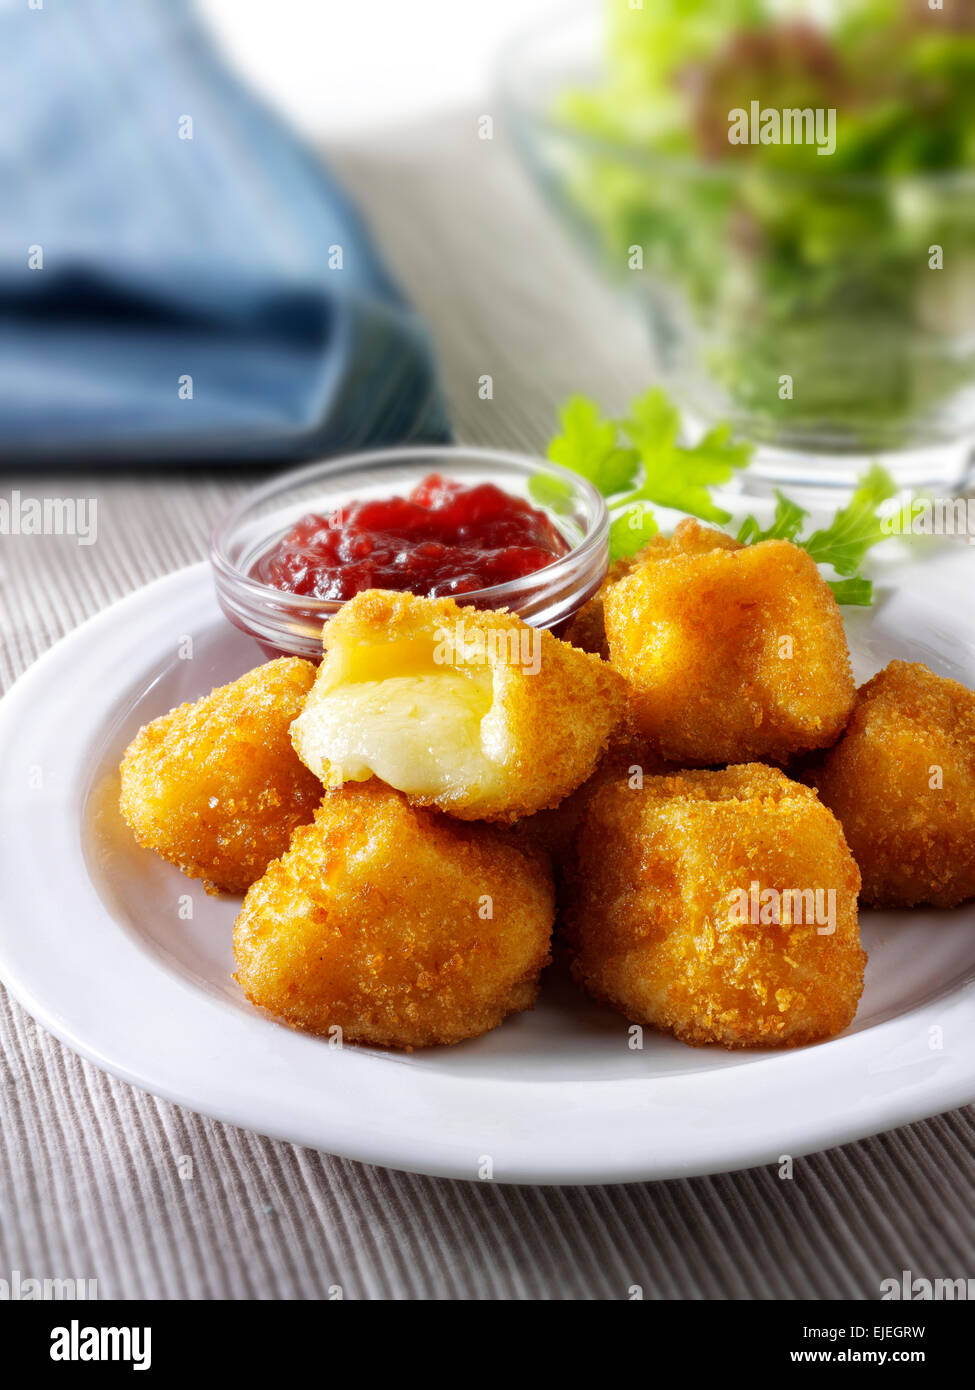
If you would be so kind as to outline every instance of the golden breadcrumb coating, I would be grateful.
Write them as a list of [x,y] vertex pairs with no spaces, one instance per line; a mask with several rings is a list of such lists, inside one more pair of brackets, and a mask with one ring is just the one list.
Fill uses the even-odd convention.
[[248,892],[233,933],[238,979],[248,998],[298,1028],[322,1035],[339,1028],[343,1039],[403,1049],[454,1043],[493,1030],[508,1014],[533,1007],[541,971],[548,962],[555,901],[551,874],[543,856],[518,844],[509,830],[482,824],[463,824],[437,812],[411,806],[404,797],[375,780],[327,793],[312,825],[298,829],[287,851]]
[[610,655],[605,628],[604,601],[609,588],[641,564],[676,554],[696,554],[715,549],[739,549],[741,544],[728,534],[714,527],[703,524],[693,518],[685,518],[676,527],[671,536],[657,535],[632,556],[617,561],[611,566],[603,583],[596,595],[573,616],[564,634],[565,639],[573,645],[609,661]]
[[873,906],[908,907],[923,903],[949,908],[975,896],[975,694],[959,682],[934,675],[925,665],[895,660],[860,689],[847,732],[808,778],[840,821],[863,878],[861,900]]
[[306,707],[292,729],[293,744],[304,762],[330,787],[375,776],[406,794],[415,805],[434,805],[460,819],[509,821],[557,804],[588,778],[625,709],[626,682],[605,663],[504,612],[483,612],[443,599],[417,598],[410,594],[372,590],[358,594],[327,624],[324,633],[325,657]]
[[793,753],[830,746],[841,735],[856,696],[842,619],[833,594],[809,554],[786,541],[765,541],[750,547],[718,548],[700,553],[660,553],[656,559],[647,559],[609,589],[605,599],[606,627],[612,663],[632,684],[631,717],[642,732],[657,743],[667,761],[703,765],[762,759],[781,762]]
[[[605,633],[604,608],[605,593],[612,580],[609,576],[596,593],[569,619],[561,633],[563,640],[580,650],[599,657],[604,660],[609,661],[609,651]],[[615,567],[610,572],[622,577],[622,572],[615,571]]]
[[631,571],[638,561],[640,552],[636,556],[620,560],[611,565],[602,584],[595,594],[575,613],[565,626],[563,637],[571,646],[609,661],[609,650],[605,629],[604,603],[606,594],[611,586]]
[[546,853],[552,861],[558,880],[573,851],[576,833],[586,807],[593,793],[606,782],[624,778],[637,787],[644,778],[668,771],[668,766],[648,741],[633,731],[625,721],[611,737],[607,747],[590,778],[554,808],[541,811],[517,821],[513,827],[516,834],[534,844]]
[[859,875],[838,823],[812,792],[764,764],[749,764],[718,771],[692,771],[647,779],[638,791],[621,779],[602,786],[589,801],[577,839],[578,862],[569,870],[570,903],[567,914],[575,978],[590,992],[635,1022],[669,1030],[685,1042],[737,1048],[799,1045],[832,1036],[851,1023],[862,990],[865,955],[860,944],[857,915]]
[[716,549],[737,550],[742,548],[741,542],[722,530],[690,516],[678,523],[671,536],[655,535],[635,557],[637,563],[667,558],[677,554],[691,555],[708,553]]
[[285,850],[295,827],[310,820],[323,792],[320,783],[301,763],[290,744],[289,727],[302,708],[315,677],[315,666],[299,658],[282,658],[259,667],[195,703],[186,703],[144,726],[126,750],[121,766],[121,811],[139,843],[177,865],[187,876],[202,879],[208,892],[242,893],[263,874],[269,862]]

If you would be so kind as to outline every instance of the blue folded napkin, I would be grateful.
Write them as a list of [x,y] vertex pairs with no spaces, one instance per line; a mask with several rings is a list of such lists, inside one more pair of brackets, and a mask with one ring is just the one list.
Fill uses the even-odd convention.
[[448,437],[426,332],[387,276],[353,207],[313,155],[226,72],[186,0],[46,0],[34,10],[24,1],[0,9],[0,70],[4,100],[0,148],[0,462],[290,459],[374,444]]

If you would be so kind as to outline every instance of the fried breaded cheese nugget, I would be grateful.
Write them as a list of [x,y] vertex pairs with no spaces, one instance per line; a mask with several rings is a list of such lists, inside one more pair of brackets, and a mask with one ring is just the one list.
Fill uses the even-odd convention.
[[591,776],[555,808],[540,811],[516,822],[512,828],[517,835],[536,845],[549,856],[557,875],[561,874],[573,852],[576,833],[587,805],[595,791],[607,782],[623,778],[638,787],[644,777],[661,774],[669,769],[646,739],[634,733],[625,722],[611,736],[608,745]]
[[644,562],[674,554],[696,554],[715,549],[739,549],[741,544],[728,534],[712,526],[704,525],[693,518],[685,518],[676,527],[671,536],[656,535],[632,556],[618,560],[610,568],[601,588],[571,619],[565,633],[565,640],[585,651],[599,655],[609,661],[610,655],[605,628],[604,602],[609,588]]
[[950,908],[975,895],[975,693],[958,682],[935,675],[925,665],[895,660],[860,689],[847,732],[808,778],[839,819],[862,875],[862,901],[873,906],[906,907],[924,903]]
[[556,804],[588,778],[623,712],[627,689],[622,678],[598,658],[581,652],[505,612],[483,612],[443,599],[418,598],[406,593],[371,590],[358,594],[324,627],[325,656],[309,699],[291,734],[301,759],[329,786],[376,777],[408,795],[416,805],[435,805],[459,818],[509,821]]
[[281,658],[259,667],[194,703],[180,706],[142,728],[127,749],[121,764],[121,811],[139,843],[177,865],[187,876],[202,879],[208,892],[243,893],[286,848],[295,827],[310,820],[323,792],[320,783],[301,763],[290,744],[289,727],[302,708],[315,677],[315,666],[299,658]]
[[605,598],[606,629],[612,663],[632,685],[631,716],[644,735],[655,740],[667,761],[701,765],[760,760],[783,761],[791,754],[830,746],[841,734],[852,708],[855,692],[842,618],[833,595],[810,555],[788,541],[770,540],[746,547],[712,549],[701,553],[661,552],[645,560],[609,589]]
[[548,962],[555,901],[551,874],[543,856],[517,844],[509,830],[485,824],[463,824],[438,812],[410,805],[405,797],[373,779],[326,794],[313,824],[296,831],[290,848],[249,891],[233,932],[238,981],[249,999],[296,1027],[321,1035],[339,1027],[344,1039],[403,1049],[454,1043],[494,1029],[508,1014],[533,1007],[541,970]]
[[619,780],[601,787],[590,801],[577,838],[577,864],[569,870],[571,897],[567,915],[575,978],[584,988],[634,1021],[667,1030],[686,1042],[735,1048],[794,1046],[833,1036],[851,1023],[862,990],[865,956],[860,943],[857,914],[859,875],[838,822],[812,791],[766,765],[748,764],[717,771],[694,771],[651,778],[638,790]]

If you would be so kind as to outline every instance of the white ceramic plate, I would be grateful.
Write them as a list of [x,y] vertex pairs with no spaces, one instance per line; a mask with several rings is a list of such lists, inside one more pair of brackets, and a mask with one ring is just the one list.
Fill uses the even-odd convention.
[[[215,898],[134,843],[117,815],[117,769],[121,752],[141,723],[240,674],[263,659],[256,646],[226,623],[215,605],[208,567],[201,563],[152,584],[84,624],[31,667],[0,705],[0,977],[38,1021],[84,1057],[135,1085],[228,1122],[349,1157],[430,1174],[529,1183],[611,1182],[703,1173],[776,1162],[936,1113],[975,1099],[975,910],[863,914],[863,936],[870,956],[863,1002],[848,1033],[823,1045],[785,1053],[733,1054],[692,1048],[648,1031],[643,1051],[630,1050],[625,1019],[588,1003],[557,966],[547,975],[539,1007],[480,1040],[407,1056],[329,1044],[289,1030],[249,1006],[232,979],[231,930],[238,900]],[[927,661],[935,670],[975,685],[975,617],[970,600],[973,553],[959,545],[897,576],[876,608],[847,618],[859,680],[897,656]]]

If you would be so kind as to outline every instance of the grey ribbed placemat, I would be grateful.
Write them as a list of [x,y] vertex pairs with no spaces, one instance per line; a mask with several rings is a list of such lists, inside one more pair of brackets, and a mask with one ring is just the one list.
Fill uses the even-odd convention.
[[[0,990],[0,1276],[95,1278],[103,1298],[319,1298],[340,1285],[346,1297],[495,1299],[626,1298],[634,1285],[650,1297],[872,1298],[889,1275],[971,1276],[975,1244],[975,1111],[967,1110],[799,1161],[789,1182],[771,1168],[709,1178],[610,1188],[518,1189],[390,1173],[279,1143],[199,1117],[109,1079],[44,1033]],[[333,157],[371,219],[393,267],[433,327],[459,438],[517,448],[540,447],[559,398],[579,388],[615,407],[648,379],[650,368],[638,326],[592,278],[523,184],[499,141],[479,141],[473,117],[363,149],[340,151]],[[251,478],[178,475],[141,478],[5,477],[0,491],[99,498],[99,543],[80,549],[69,536],[0,540],[0,679],[5,687],[50,644],[94,611],[146,581],[203,555],[207,527]],[[478,399],[478,377],[494,377],[494,400]]]

